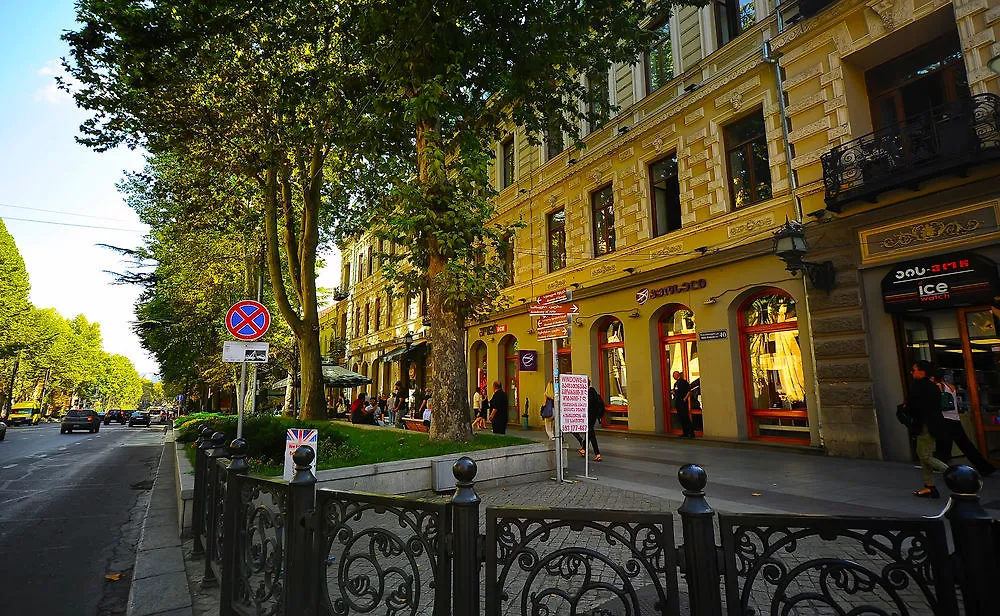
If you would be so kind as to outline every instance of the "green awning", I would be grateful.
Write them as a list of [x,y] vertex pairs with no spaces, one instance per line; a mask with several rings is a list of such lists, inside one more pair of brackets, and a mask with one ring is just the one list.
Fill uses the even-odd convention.
[[[324,384],[328,386],[341,388],[354,387],[369,384],[372,382],[370,378],[352,371],[340,366],[332,365],[324,365],[322,368],[324,380]],[[272,389],[279,389],[287,387],[288,381],[287,377],[276,382],[272,385]]]

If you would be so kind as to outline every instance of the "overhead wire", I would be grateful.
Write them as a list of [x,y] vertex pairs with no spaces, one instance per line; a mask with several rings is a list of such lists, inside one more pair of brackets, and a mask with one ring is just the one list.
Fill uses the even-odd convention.
[[146,231],[139,229],[133,229],[114,227],[62,222],[41,220],[6,216],[0,216],[0,220],[7,220],[45,224],[72,227],[127,232],[143,234]]
[[16,205],[5,203],[0,203],[0,207],[17,209],[41,212],[65,215],[86,218],[119,222],[131,222],[128,220],[120,218],[100,216],[91,214],[84,214],[68,211]]

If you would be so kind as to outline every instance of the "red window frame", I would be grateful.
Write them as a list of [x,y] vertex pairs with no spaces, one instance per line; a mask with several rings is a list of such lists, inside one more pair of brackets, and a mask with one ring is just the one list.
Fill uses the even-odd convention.
[[769,436],[759,436],[754,419],[772,417],[808,420],[808,406],[795,410],[773,409],[754,409],[751,378],[750,379],[748,348],[746,338],[748,334],[768,333],[793,330],[798,330],[797,315],[794,322],[750,326],[746,325],[747,308],[756,300],[764,296],[775,295],[787,297],[798,305],[794,297],[785,291],[777,288],[769,287],[760,290],[747,297],[741,305],[737,315],[741,363],[748,435],[751,440],[801,445],[809,445],[812,439],[808,434],[805,438]]
[[[674,424],[671,420],[676,413],[672,406],[670,380],[672,368],[669,364],[666,352],[666,344],[671,343],[682,343],[684,350],[682,357],[682,365],[680,370],[685,378],[690,382],[689,363],[690,358],[685,344],[692,341],[697,342],[697,331],[689,334],[665,334],[665,325],[677,312],[684,310],[695,313],[685,305],[677,304],[663,314],[658,321],[658,336],[660,348],[661,386],[663,401],[664,433],[681,434],[683,430],[670,428]],[[702,409],[688,409],[693,423],[696,416],[702,416]],[[702,435],[704,430],[695,430],[696,435]],[[694,325],[697,329],[697,321]]]
[[[607,342],[607,330],[615,323],[623,324],[620,319],[611,316],[602,323],[598,331],[598,352],[600,383],[600,393],[605,403],[606,412],[601,421],[601,426],[607,429],[628,430],[628,405],[611,405],[608,393],[608,386],[606,379],[607,369],[605,355],[606,349],[625,349],[624,330],[621,342]],[[610,421],[612,416],[619,420],[615,422]]]
[[[503,378],[502,383],[508,397],[508,424],[520,424],[519,396],[520,394],[519,375],[518,340],[514,335],[507,335],[501,342],[503,362]],[[515,369],[513,375],[509,374],[507,370],[511,360]],[[511,384],[513,384],[515,392],[511,392]]]

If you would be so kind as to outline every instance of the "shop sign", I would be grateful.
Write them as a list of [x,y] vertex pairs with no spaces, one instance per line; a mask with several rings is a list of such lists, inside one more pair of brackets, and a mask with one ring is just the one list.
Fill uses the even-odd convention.
[[867,263],[880,260],[897,259],[904,255],[910,255],[973,241],[980,241],[997,236],[1000,222],[1000,201],[994,199],[988,202],[971,205],[862,231],[859,234],[861,245],[862,262]]
[[724,328],[719,330],[714,330],[702,331],[697,334],[700,341],[724,340],[728,339],[728,331]]
[[911,310],[923,310],[985,303],[991,304],[1000,289],[1000,281],[995,263],[983,257],[972,253],[953,253],[942,256],[909,261],[893,266],[882,281],[882,293],[886,312],[895,312]]
[[518,350],[518,367],[519,371],[528,372],[533,372],[537,371],[538,359],[538,355],[537,351],[531,350]]
[[643,305],[652,299],[702,289],[707,286],[707,281],[703,278],[657,288],[643,288],[636,292],[636,300],[639,305]]
[[559,374],[559,403],[561,432],[585,433],[588,431],[588,379],[587,375],[565,374]]
[[489,335],[501,334],[507,332],[507,324],[495,324],[479,328],[479,336],[482,337]]
[[529,315],[534,316],[543,316],[566,315],[579,313],[579,308],[577,304],[536,305],[534,304],[529,307]]

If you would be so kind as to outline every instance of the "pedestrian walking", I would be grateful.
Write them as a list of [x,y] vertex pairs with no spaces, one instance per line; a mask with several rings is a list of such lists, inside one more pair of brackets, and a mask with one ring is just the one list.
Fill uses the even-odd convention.
[[[604,400],[600,394],[593,386],[589,378],[588,380],[589,389],[588,394],[588,438],[595,455],[593,459],[596,463],[602,461],[595,430],[597,423],[604,417],[606,409]],[[585,442],[579,433],[573,433],[580,445],[579,452],[581,456],[586,456]]]
[[967,435],[962,425],[958,407],[958,398],[956,389],[944,380],[944,371],[939,368],[929,379],[941,390],[941,413],[944,420],[943,425],[943,437],[938,439],[934,457],[943,462],[948,462],[951,457],[952,446],[956,444],[968,460],[979,472],[984,477],[992,475],[997,470],[981,453]]
[[948,432],[941,410],[941,400],[940,389],[928,378],[933,370],[932,364],[925,360],[919,360],[911,366],[912,383],[910,387],[905,405],[905,409],[910,421],[911,432],[916,436],[916,448],[922,471],[924,486],[918,490],[912,491],[915,496],[925,498],[941,498],[933,480],[933,471],[944,472],[947,468],[947,464],[935,456],[938,438],[951,441],[946,437]]
[[473,399],[473,413],[474,417],[472,426],[474,430],[485,430],[489,411],[489,400],[485,395],[485,390],[477,386]]
[[390,409],[390,422],[392,425],[396,425],[401,421],[404,404],[405,396],[402,392],[402,383],[398,380],[394,386],[394,390],[392,396],[392,403]]
[[493,384],[494,393],[489,403],[490,409],[488,418],[492,426],[492,432],[495,434],[505,434],[507,426],[509,409],[508,408],[508,399],[499,381],[495,381]]
[[674,381],[674,385],[672,389],[672,401],[682,428],[682,433],[681,438],[695,438],[694,430],[690,414],[690,399],[692,390],[691,386],[680,371],[674,371],[672,374]]
[[555,435],[554,424],[554,389],[553,385],[550,381],[546,386],[543,396],[544,400],[541,409],[540,413],[543,420],[544,427],[550,441],[554,439]]

